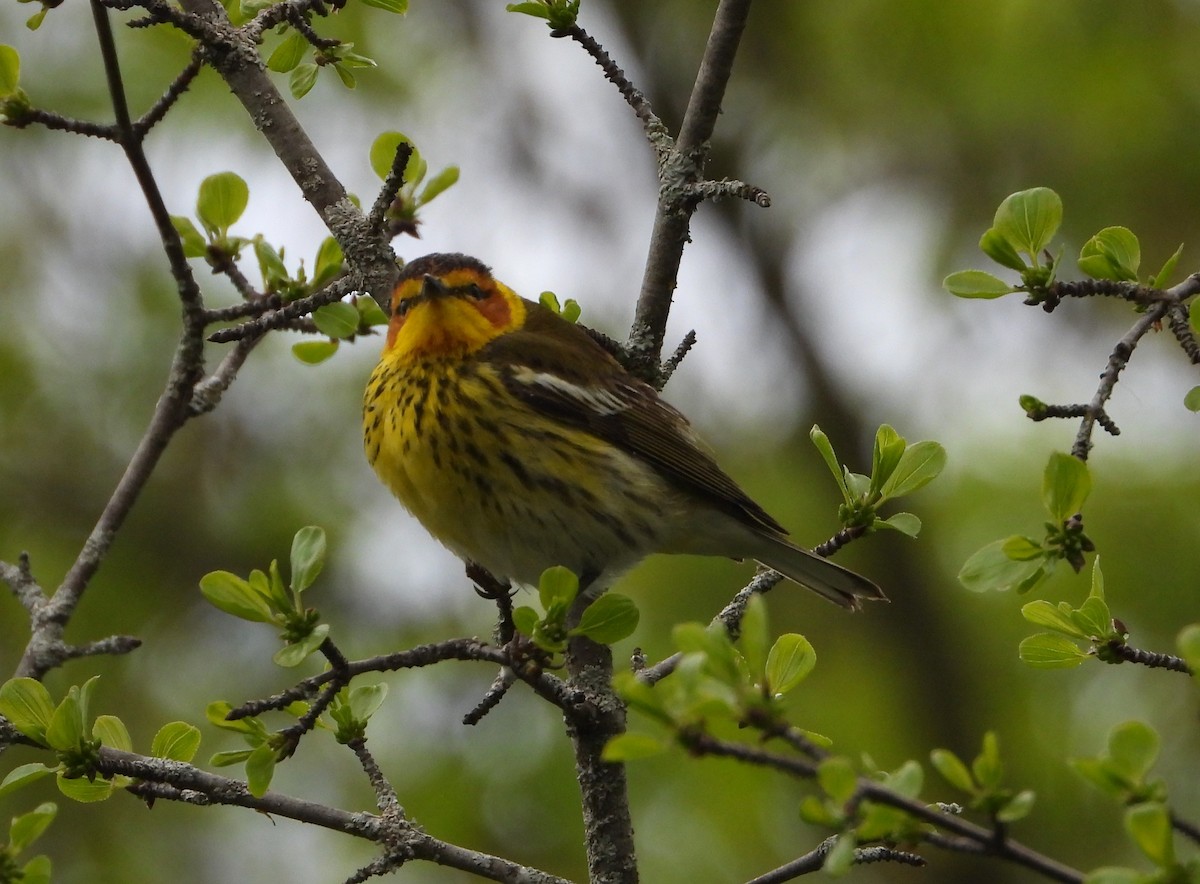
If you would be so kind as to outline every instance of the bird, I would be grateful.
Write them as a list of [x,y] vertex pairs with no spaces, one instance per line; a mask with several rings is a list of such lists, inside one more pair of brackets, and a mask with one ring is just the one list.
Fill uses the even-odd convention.
[[380,479],[433,537],[462,559],[507,582],[534,587],[545,569],[561,565],[576,573],[585,592],[598,594],[650,553],[695,554],[754,560],[843,608],[859,609],[863,600],[885,598],[877,584],[791,542],[785,529],[721,470],[684,415],[625,367],[588,332],[543,304],[520,297],[479,260],[463,254],[435,252],[405,263],[393,291],[385,345],[364,392],[363,428],[366,457]]

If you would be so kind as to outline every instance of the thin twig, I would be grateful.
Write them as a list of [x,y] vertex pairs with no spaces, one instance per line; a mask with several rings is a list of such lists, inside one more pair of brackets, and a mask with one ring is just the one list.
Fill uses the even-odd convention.
[[[714,624],[721,623],[730,634],[731,638],[735,640],[740,633],[740,623],[750,599],[754,594],[766,594],[785,578],[780,573],[770,569],[763,569],[756,574],[710,622]],[[637,672],[638,679],[652,685],[674,672],[683,658],[683,653],[676,653],[651,666],[644,667]]]
[[282,328],[322,306],[339,300],[357,289],[349,278],[342,278],[332,283],[322,290],[304,298],[289,302],[279,307],[269,309],[253,319],[239,325],[219,330],[209,335],[208,340],[215,343],[226,343],[240,340],[247,337],[260,337],[268,331]]
[[1193,675],[1193,670],[1184,659],[1175,655],[1150,651],[1130,646],[1123,641],[1113,640],[1104,644],[1103,649],[1106,657],[1111,655],[1112,659],[1106,662],[1126,662],[1133,663],[1151,668],[1160,668],[1178,672],[1188,675]]
[[602,69],[606,80],[614,84],[637,116],[642,122],[648,139],[657,152],[662,153],[670,149],[671,140],[664,124],[654,112],[647,97],[631,83],[623,71],[596,40],[581,27],[575,25],[560,33],[555,33],[554,36],[568,36],[581,45]]
[[1115,346],[1110,356],[1105,370],[1101,375],[1100,383],[1084,414],[1072,448],[1072,455],[1085,461],[1092,446],[1091,435],[1100,415],[1105,414],[1105,405],[1112,395],[1121,372],[1127,364],[1140,340],[1161,321],[1170,309],[1171,302],[1161,301],[1147,309]]
[[198,46],[193,52],[192,58],[163,94],[143,116],[133,123],[132,128],[138,139],[143,139],[156,124],[162,120],[181,95],[187,90],[203,66],[203,52]]
[[[914,818],[946,830],[981,848],[981,853],[1007,860],[1032,870],[1051,880],[1072,884],[1083,884],[1084,874],[1008,838],[997,838],[997,833],[956,816],[943,813],[935,806],[930,806],[892,791],[877,781],[859,778],[858,793],[861,799],[887,805],[903,811]],[[720,740],[702,732],[686,731],[678,734],[685,747],[696,754],[731,758],[754,765],[767,767],[804,779],[816,778],[818,766],[813,761],[772,753],[752,746]]]

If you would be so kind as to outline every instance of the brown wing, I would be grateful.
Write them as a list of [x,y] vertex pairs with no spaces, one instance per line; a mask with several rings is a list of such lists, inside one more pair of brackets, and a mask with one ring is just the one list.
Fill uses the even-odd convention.
[[479,356],[500,367],[503,381],[510,392],[535,409],[562,422],[587,431],[656,467],[661,473],[683,489],[702,498],[751,527],[778,535],[786,531],[736,484],[703,449],[685,416],[660,398],[653,388],[633,377],[582,329],[564,320],[541,305],[526,301],[528,313],[524,328],[499,337],[487,345]]

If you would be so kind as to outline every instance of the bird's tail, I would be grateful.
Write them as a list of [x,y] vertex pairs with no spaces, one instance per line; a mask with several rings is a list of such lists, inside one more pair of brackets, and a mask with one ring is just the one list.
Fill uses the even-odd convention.
[[842,607],[853,610],[860,609],[863,599],[886,600],[884,593],[876,584],[858,574],[791,543],[783,538],[757,533],[755,544],[745,555],[779,572],[789,579]]

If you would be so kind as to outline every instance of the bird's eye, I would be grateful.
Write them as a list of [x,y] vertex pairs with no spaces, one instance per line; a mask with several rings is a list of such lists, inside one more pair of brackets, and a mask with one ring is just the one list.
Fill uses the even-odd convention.
[[395,317],[404,317],[411,307],[413,299],[409,298],[406,298],[401,300],[396,304],[393,312]]
[[476,283],[471,283],[466,288],[467,294],[471,297],[477,300],[484,300],[487,296],[487,292]]

